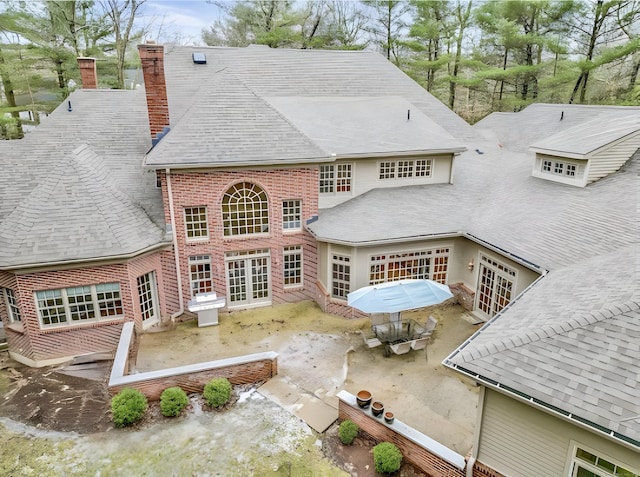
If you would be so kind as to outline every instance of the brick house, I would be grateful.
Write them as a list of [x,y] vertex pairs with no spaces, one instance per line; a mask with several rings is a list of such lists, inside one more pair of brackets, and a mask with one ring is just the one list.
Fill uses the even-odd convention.
[[[348,317],[360,314],[346,305],[346,294],[363,286],[403,278],[428,278],[449,285],[459,302],[488,325],[446,360],[445,365],[477,381],[484,391],[472,460],[489,475],[539,475],[537,458],[551,434],[543,429],[533,432],[535,422],[547,419],[557,441],[547,475],[614,475],[598,467],[598,459],[638,475],[638,378],[630,375],[638,360],[637,169],[640,140],[639,109],[569,105],[533,105],[518,113],[495,113],[471,127],[378,54],[371,52],[284,50],[255,46],[244,48],[165,48],[155,44],[139,46],[145,88],[131,91],[97,90],[94,61],[79,59],[85,89],[73,93],[37,130],[20,141],[0,143],[0,313],[13,359],[35,366],[59,363],[79,354],[114,350],[123,323],[133,321],[139,331],[180,316],[195,293],[213,291],[226,298],[226,310],[313,299],[325,310]],[[495,445],[501,428],[511,446]],[[580,364],[568,370],[562,358],[569,355]],[[604,413],[593,402],[608,403]],[[530,431],[531,441],[517,437]]]

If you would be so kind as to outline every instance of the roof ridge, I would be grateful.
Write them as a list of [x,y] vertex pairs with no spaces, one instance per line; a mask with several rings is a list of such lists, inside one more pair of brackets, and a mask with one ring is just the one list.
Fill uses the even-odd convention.
[[276,109],[271,103],[266,100],[266,98],[258,94],[251,88],[247,85],[245,81],[234,73],[230,72],[228,73],[237,78],[238,82],[242,84],[252,95],[270,109],[292,128],[296,131],[303,137],[307,140],[308,144],[316,148],[317,150],[322,152],[329,156],[329,153],[326,151],[311,138],[307,135],[298,127],[291,121]]
[[472,349],[461,349],[459,354],[464,362],[472,360],[480,359],[499,352],[524,346],[543,339],[550,338],[557,335],[565,334],[574,330],[598,323],[628,312],[640,310],[640,302],[630,300],[624,303],[612,305],[599,310],[595,310],[585,315],[571,318],[562,322],[545,325],[535,329],[527,329],[524,333],[482,344]]

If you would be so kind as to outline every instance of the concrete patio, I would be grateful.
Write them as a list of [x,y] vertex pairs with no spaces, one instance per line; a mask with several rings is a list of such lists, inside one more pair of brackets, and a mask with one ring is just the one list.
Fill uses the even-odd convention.
[[[407,354],[384,357],[383,347],[367,348],[358,330],[370,331],[369,319],[346,319],[323,313],[313,302],[304,302],[221,314],[218,326],[198,328],[195,320],[181,324],[169,331],[146,334],[142,337],[134,372],[143,372],[264,351],[278,352],[279,387],[286,390],[288,395],[299,393],[304,402],[321,401],[337,409],[336,394],[343,389],[354,394],[363,389],[367,389],[402,421],[460,454],[466,454],[471,447],[478,399],[477,387],[440,365],[442,359],[479,328],[475,319],[458,306],[446,305],[403,313],[403,318],[412,318],[424,324],[430,314],[438,319],[438,325],[427,350],[412,351]],[[289,396],[282,405],[294,412],[301,407],[295,396]]]

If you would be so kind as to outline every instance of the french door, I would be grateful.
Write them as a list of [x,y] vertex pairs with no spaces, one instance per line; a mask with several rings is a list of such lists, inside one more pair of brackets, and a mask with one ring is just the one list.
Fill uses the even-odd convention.
[[271,303],[270,290],[270,256],[269,249],[259,249],[250,251],[230,252],[225,253],[225,262],[227,274],[227,294],[229,307],[240,307],[266,305]]
[[502,263],[489,257],[482,255],[480,262],[479,277],[476,306],[477,311],[485,315],[489,318],[494,316],[510,303],[514,289],[514,285],[516,276],[516,271],[508,267]]

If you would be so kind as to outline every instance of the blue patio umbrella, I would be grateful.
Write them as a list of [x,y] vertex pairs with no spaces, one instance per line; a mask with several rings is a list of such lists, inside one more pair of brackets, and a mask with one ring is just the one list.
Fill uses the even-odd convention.
[[366,313],[398,313],[405,310],[409,310],[438,304],[454,296],[448,286],[427,279],[407,279],[382,283],[361,288],[347,295],[348,305]]

